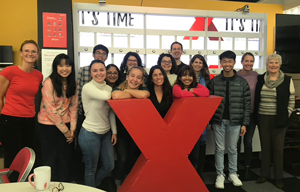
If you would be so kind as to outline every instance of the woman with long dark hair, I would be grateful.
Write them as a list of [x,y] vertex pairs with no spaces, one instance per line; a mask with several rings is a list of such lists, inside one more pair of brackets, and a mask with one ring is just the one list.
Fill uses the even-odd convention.
[[172,96],[172,88],[169,82],[166,74],[162,67],[158,65],[154,65],[156,66],[151,67],[147,81],[147,86],[150,93],[150,97],[149,98],[163,119],[166,114],[171,106],[173,101]]
[[173,86],[176,80],[177,76],[175,73],[177,66],[176,62],[172,55],[171,54],[167,54],[163,53],[159,56],[157,63],[157,65],[161,66],[167,75],[169,81],[172,86]]
[[60,54],[54,58],[52,65],[52,73],[45,81],[42,90],[42,99],[40,109],[38,116],[39,128],[39,134],[41,142],[43,160],[44,164],[51,167],[51,178],[55,181],[67,182],[70,181],[69,176],[72,148],[73,145],[69,145],[72,143],[74,136],[74,132],[76,128],[78,97],[76,93],[75,68],[74,63],[68,55]]
[[[206,87],[210,80],[210,75],[209,71],[208,66],[205,59],[202,55],[198,54],[197,54],[192,57],[192,58],[189,65],[192,67],[195,73],[197,83],[198,83]],[[195,156],[196,159],[198,159],[198,163],[195,166],[200,177],[204,180],[203,174],[203,170],[205,162],[206,146],[206,139],[207,127],[203,132],[196,146],[191,153],[191,154]],[[197,149],[198,147],[199,145],[199,150]]]
[[139,67],[143,68],[142,61],[140,57],[137,53],[133,52],[128,52],[124,57],[122,62],[120,66],[120,81],[123,82],[126,80],[127,72],[128,72],[130,68],[139,66]]
[[114,64],[110,64],[106,66],[106,72],[107,70],[106,77],[106,84],[113,88],[117,87],[121,82],[120,77],[120,71],[116,65]]

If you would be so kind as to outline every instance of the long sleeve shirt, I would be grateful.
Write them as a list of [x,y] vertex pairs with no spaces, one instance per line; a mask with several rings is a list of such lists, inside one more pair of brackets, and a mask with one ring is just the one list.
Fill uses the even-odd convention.
[[70,123],[70,127],[73,132],[76,128],[77,118],[78,97],[76,93],[72,97],[68,98],[65,96],[67,91],[63,90],[63,96],[61,97],[57,97],[51,80],[50,78],[46,80],[45,81],[42,90],[42,99],[40,109],[40,111],[38,115],[38,122],[42,124],[49,125],[54,125],[63,133],[67,132],[68,130],[68,126],[67,128],[66,123]]
[[83,86],[82,91],[82,102],[84,111],[86,117],[82,125],[82,127],[88,131],[97,133],[98,134],[103,134],[107,133],[111,128],[113,134],[117,134],[115,115],[109,104],[107,102],[111,97],[112,88],[105,83],[98,83],[92,79],[91,81]]
[[176,98],[189,97],[193,97],[194,95],[194,94],[199,97],[208,97],[209,95],[209,90],[204,86],[200,84],[198,84],[197,88],[193,88],[193,92],[184,90],[180,89],[182,88],[177,84],[176,83],[173,87],[173,96]]

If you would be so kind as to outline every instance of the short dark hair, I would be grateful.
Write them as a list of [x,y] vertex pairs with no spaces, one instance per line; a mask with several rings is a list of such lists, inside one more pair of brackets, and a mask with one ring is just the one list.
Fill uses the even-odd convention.
[[241,62],[243,62],[246,55],[247,56],[248,55],[253,57],[253,59],[255,59],[254,55],[250,52],[246,52],[245,55],[244,53],[241,59]]
[[103,64],[104,66],[105,67],[106,67],[104,62],[101,60],[93,60],[90,65],[89,68],[89,72],[91,72],[91,69],[94,64],[99,63]]
[[235,62],[236,58],[236,54],[232,51],[229,50],[224,52],[219,56],[220,61],[224,58],[233,59]]
[[109,52],[109,51],[107,47],[101,44],[96,45],[93,49],[93,53],[94,55],[97,50],[101,50],[105,51],[108,56]]
[[183,47],[181,43],[176,41],[172,43],[170,49],[172,52],[172,48],[174,44],[179,44],[180,45],[182,50],[183,50]]
[[162,59],[165,57],[169,57],[170,58],[172,63],[172,67],[170,71],[170,74],[175,74],[175,73],[177,66],[176,62],[172,55],[170,54],[162,53],[159,57],[157,63],[157,65],[161,66]]
[[185,88],[184,85],[181,80],[182,76],[184,76],[188,74],[192,76],[193,77],[193,81],[189,87],[190,88],[195,88],[199,85],[198,84],[196,80],[196,76],[194,70],[188,65],[186,65],[182,67],[179,71],[177,75],[177,78],[175,84],[177,84],[183,89]]

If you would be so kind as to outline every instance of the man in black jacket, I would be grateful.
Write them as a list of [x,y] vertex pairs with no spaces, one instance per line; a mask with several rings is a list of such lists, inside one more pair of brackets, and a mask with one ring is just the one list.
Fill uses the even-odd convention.
[[224,51],[219,57],[220,63],[223,68],[220,75],[211,80],[207,87],[210,91],[210,95],[215,95],[223,97],[222,101],[211,120],[212,127],[215,138],[215,162],[216,170],[218,175],[214,186],[219,189],[224,189],[224,185],[225,175],[223,171],[224,167],[225,135],[227,140],[228,150],[229,173],[228,180],[232,182],[236,186],[242,186],[242,183],[239,179],[237,173],[237,144],[239,136],[243,136],[246,132],[246,125],[249,125],[251,107],[250,88],[246,80],[236,74],[234,69],[236,54],[231,51]]

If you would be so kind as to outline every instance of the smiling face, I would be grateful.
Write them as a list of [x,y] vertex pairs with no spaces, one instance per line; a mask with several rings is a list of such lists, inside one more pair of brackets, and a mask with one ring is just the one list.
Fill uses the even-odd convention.
[[233,60],[235,59],[223,58],[220,63],[221,63],[221,65],[223,68],[224,72],[229,72],[233,71],[234,66],[236,62]]
[[142,86],[143,82],[143,72],[139,69],[134,68],[134,70],[133,68],[130,72],[126,77],[127,82],[128,80],[128,88],[131,89],[138,89],[141,84]]
[[106,77],[106,81],[112,84],[116,83],[116,81],[117,81],[119,77],[117,69],[115,67],[111,67],[107,70]]
[[269,73],[273,73],[274,74],[279,73],[280,69],[280,64],[278,60],[274,59],[270,59],[267,64],[267,66]]
[[192,64],[193,70],[196,72],[200,72],[203,67],[203,62],[198,58],[196,58]]
[[246,55],[241,63],[242,63],[243,67],[243,70],[247,71],[251,71],[253,67],[254,63],[254,58],[250,55]]
[[24,62],[32,64],[37,61],[38,57],[39,57],[38,53],[38,49],[35,45],[31,43],[28,43],[24,45],[23,44],[22,51],[20,51],[20,54],[23,61]]
[[61,77],[66,78],[71,74],[72,70],[72,66],[69,64],[67,64],[65,59],[61,59],[60,63],[61,64],[57,65],[57,72]]
[[180,44],[175,43],[174,45],[173,43],[172,49],[170,53],[174,58],[176,60],[180,60],[180,58],[183,53],[183,52],[182,48]]
[[103,83],[106,77],[106,70],[105,66],[101,63],[96,63],[92,65],[90,74],[91,74],[92,79],[98,83]]
[[100,60],[104,62],[107,60],[107,53],[101,49],[98,49],[98,51],[97,49],[93,55],[94,59],[96,60]]
[[162,86],[164,82],[164,77],[161,70],[159,69],[155,69],[152,75],[152,80],[154,84],[154,85],[158,86]]
[[193,82],[193,78],[192,74],[187,73],[183,75],[180,79],[184,86],[185,87],[189,87]]
[[126,67],[127,65],[128,70],[133,67],[136,66],[138,66],[138,62],[136,57],[132,56],[129,56],[127,60]]
[[163,57],[161,63],[161,67],[165,70],[163,71],[167,72],[171,71],[172,67],[172,62],[170,57],[165,57],[167,56]]

